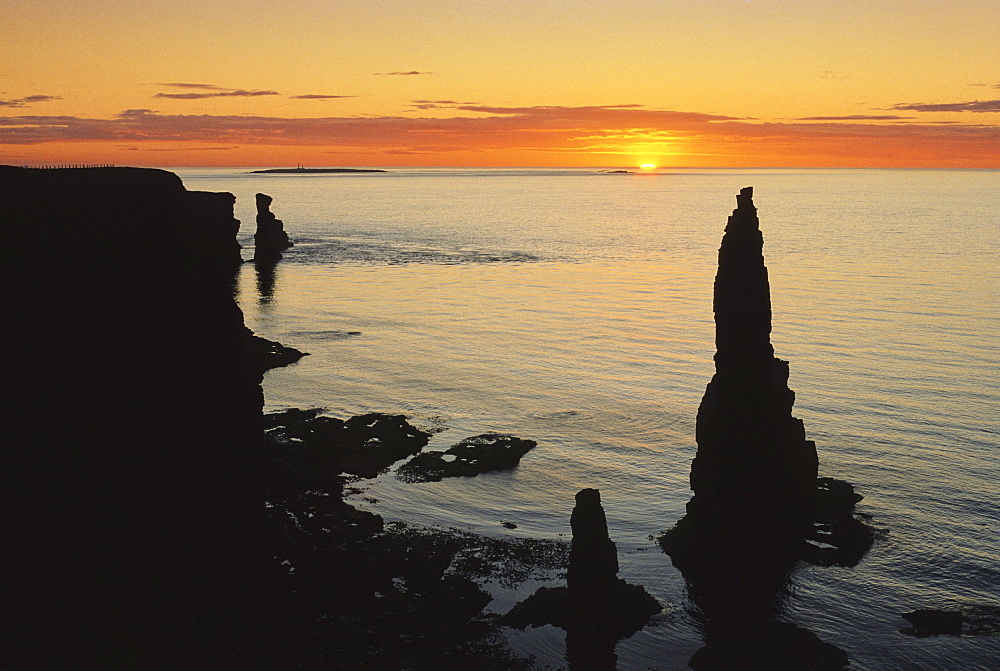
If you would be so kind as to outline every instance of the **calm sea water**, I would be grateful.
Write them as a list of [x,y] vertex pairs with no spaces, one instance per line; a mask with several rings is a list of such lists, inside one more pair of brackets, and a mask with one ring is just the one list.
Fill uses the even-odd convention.
[[[584,487],[600,488],[625,580],[643,585],[667,607],[661,620],[618,645],[619,669],[682,669],[704,642],[685,608],[684,580],[649,537],[668,528],[683,515],[698,403],[713,372],[712,284],[722,232],[739,188],[754,185],[771,282],[776,354],[791,362],[790,386],[797,392],[796,413],[818,446],[821,474],[849,480],[867,497],[859,506],[884,533],[857,568],[799,568],[783,617],[846,651],[854,669],[1000,669],[1000,637],[906,637],[901,612],[1000,603],[1000,379],[1000,234],[997,217],[1000,171],[710,170],[619,175],[590,170],[400,169],[381,174],[257,176],[236,169],[179,171],[189,189],[234,192],[247,259],[251,256],[255,192],[267,193],[295,244],[270,278],[244,265],[238,298],[253,331],[312,353],[298,364],[265,375],[268,409],[322,406],[341,418],[366,411],[397,412],[436,432],[429,447],[442,450],[463,437],[494,430],[538,441],[516,470],[436,483],[402,484],[389,474],[369,483],[355,503],[392,519],[522,537],[568,539],[574,493]],[[564,665],[563,631],[546,627],[510,634],[511,646],[556,669]],[[493,586],[493,611],[502,612],[539,586],[533,582],[514,592]]]

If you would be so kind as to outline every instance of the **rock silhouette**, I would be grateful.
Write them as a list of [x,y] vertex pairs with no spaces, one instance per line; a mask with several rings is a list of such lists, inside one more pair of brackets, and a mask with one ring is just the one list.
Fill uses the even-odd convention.
[[505,434],[489,433],[466,438],[444,451],[426,451],[416,455],[398,469],[395,477],[406,482],[422,482],[439,481],[445,477],[472,476],[491,471],[511,469],[518,465],[521,457],[536,446],[536,442]]
[[257,211],[256,219],[257,229],[254,236],[255,244],[254,262],[273,263],[282,258],[281,252],[288,248],[293,246],[283,228],[283,222],[275,217],[269,208],[274,199],[265,194],[259,193],[255,195]]
[[232,297],[233,275],[240,262],[232,194],[188,192],[177,176],[161,170],[118,168],[34,170],[0,166],[0,246],[13,252],[2,268],[6,323],[0,365],[4,379],[1,404],[4,552],[0,564],[5,585],[0,626],[0,667],[9,668],[244,668],[260,632],[256,627],[266,569],[260,530],[262,493],[259,482],[262,400],[260,377],[240,311]]
[[799,559],[819,565],[855,566],[872,544],[873,531],[854,516],[854,506],[861,498],[847,482],[817,477],[818,461],[815,443],[806,439],[803,423],[792,415],[795,394],[788,386],[788,363],[775,357],[770,341],[771,313],[768,275],[763,256],[763,240],[750,186],[741,190],[721,243],[714,293],[716,332],[716,371],[701,401],[696,424],[697,455],[692,463],[690,482],[694,495],[687,505],[687,515],[660,538],[660,545],[687,580],[688,591],[696,616],[702,621],[707,645],[691,659],[692,668],[774,668],[778,661],[787,669],[840,669],[848,663],[846,654],[807,631],[778,620],[786,596],[789,577]]
[[620,639],[629,637],[644,627],[652,616],[662,611],[659,603],[640,586],[632,585],[618,578],[617,548],[610,538],[599,490],[587,488],[578,492],[571,518],[573,536],[566,587],[540,588],[530,597],[516,606],[500,620],[501,624],[522,629],[529,626],[555,625],[567,631],[567,658],[572,669],[581,670],[588,669],[603,670],[616,668],[615,646]]
[[771,315],[769,282],[762,251],[763,239],[752,197],[752,187],[742,189],[737,199],[738,206],[729,219],[719,253],[719,267],[715,282],[714,307],[716,326],[716,372],[707,389],[698,412],[696,434],[698,452],[692,464],[690,481],[694,496],[688,505],[689,513],[712,523],[794,527],[809,515],[814,493],[818,462],[814,443],[806,439],[803,423],[791,415],[795,395],[788,387],[788,362],[775,358],[770,341]]

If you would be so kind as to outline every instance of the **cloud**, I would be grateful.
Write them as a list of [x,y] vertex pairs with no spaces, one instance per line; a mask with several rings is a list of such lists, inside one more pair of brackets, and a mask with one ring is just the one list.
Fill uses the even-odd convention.
[[794,120],[803,121],[876,121],[905,120],[913,119],[916,117],[910,116],[888,115],[862,115],[829,116],[800,117]]
[[553,106],[507,107],[457,103],[448,117],[372,116],[289,118],[266,116],[161,114],[149,109],[127,109],[114,118],[103,119],[66,116],[0,116],[0,145],[27,145],[56,142],[111,142],[128,146],[148,143],[248,147],[261,146],[314,147],[324,151],[370,155],[450,154],[474,152],[483,156],[496,152],[523,157],[541,152],[598,156],[630,156],[638,146],[648,152],[746,157],[746,163],[769,157],[775,164],[792,165],[798,157],[823,155],[858,164],[898,164],[905,159],[917,162],[933,159],[943,166],[965,160],[993,166],[998,132],[996,125],[960,123],[952,124],[919,123],[900,119],[844,118],[779,122],[764,122],[723,115],[647,108],[641,105]]
[[190,89],[213,90],[232,90],[212,84],[194,83],[172,82],[160,83],[159,86],[164,86],[182,88]]
[[36,103],[62,99],[57,96],[53,96],[36,94],[17,99],[6,100],[0,99],[0,107],[11,107],[18,108],[27,106]]
[[317,94],[303,94],[299,95],[289,96],[289,98],[307,100],[323,100],[332,99],[353,98],[358,97],[354,95],[339,95]]
[[925,112],[963,112],[996,113],[1000,112],[1000,100],[988,100],[984,101],[977,101],[954,103],[922,103],[900,104],[895,105],[889,109]]
[[412,100],[408,106],[416,110],[447,109],[459,108],[463,106],[474,105],[479,104],[475,102],[462,102],[450,100]]
[[248,97],[271,96],[281,95],[277,92],[272,90],[219,89],[210,85],[202,85],[197,88],[211,88],[211,92],[197,93],[193,92],[179,93],[157,93],[152,97],[159,98],[186,100],[227,97]]
[[162,152],[178,152],[201,151],[225,151],[238,149],[239,146],[215,147],[172,148],[154,148],[134,146],[124,146],[117,149],[124,151]]
[[400,71],[381,73],[372,73],[376,76],[409,76],[428,75],[432,75],[436,73],[425,71],[414,71]]

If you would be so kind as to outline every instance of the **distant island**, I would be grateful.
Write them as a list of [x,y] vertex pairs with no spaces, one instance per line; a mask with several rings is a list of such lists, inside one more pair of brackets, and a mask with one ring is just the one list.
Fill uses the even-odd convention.
[[380,169],[342,168],[313,168],[297,167],[295,168],[278,168],[250,171],[250,174],[264,173],[271,174],[312,174],[335,173],[383,173],[388,171]]

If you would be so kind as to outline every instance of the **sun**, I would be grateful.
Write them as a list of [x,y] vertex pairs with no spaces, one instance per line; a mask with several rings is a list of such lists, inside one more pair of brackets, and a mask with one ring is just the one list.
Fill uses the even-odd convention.
[[645,163],[640,166],[641,170],[642,169],[650,170],[655,169],[658,167],[654,164],[650,163]]

